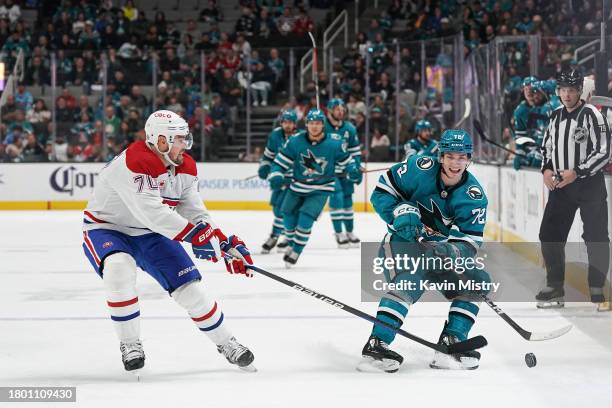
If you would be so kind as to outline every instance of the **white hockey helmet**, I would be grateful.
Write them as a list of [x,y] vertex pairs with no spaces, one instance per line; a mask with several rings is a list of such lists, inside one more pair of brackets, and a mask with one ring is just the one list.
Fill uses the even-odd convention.
[[170,145],[174,144],[176,136],[184,136],[184,141],[186,145],[186,149],[191,149],[193,142],[187,122],[181,117],[172,111],[166,110],[159,110],[152,113],[148,118],[145,125],[146,141],[156,146],[158,141],[159,136],[165,136],[168,143]]

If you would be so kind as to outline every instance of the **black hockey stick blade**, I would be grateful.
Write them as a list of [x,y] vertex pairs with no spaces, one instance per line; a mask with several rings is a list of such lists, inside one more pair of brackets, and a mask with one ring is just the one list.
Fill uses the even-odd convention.
[[334,307],[345,311],[370,322],[376,325],[382,326],[404,337],[430,348],[446,354],[453,354],[459,352],[465,352],[481,348],[487,345],[486,339],[482,336],[477,336],[468,340],[450,345],[438,344],[430,342],[415,335],[395,327],[368,314],[321,293],[313,290],[275,274],[262,269],[253,265],[247,265],[247,268],[251,270],[274,280],[330,305]]
[[492,140],[486,136],[484,132],[481,124],[478,119],[474,119],[473,123],[476,130],[480,138],[489,143],[505,151],[520,157],[527,157],[526,155],[519,153],[508,148]]

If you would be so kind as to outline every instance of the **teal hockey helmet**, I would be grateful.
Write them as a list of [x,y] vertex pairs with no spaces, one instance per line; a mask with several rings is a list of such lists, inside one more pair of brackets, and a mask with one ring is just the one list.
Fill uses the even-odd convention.
[[323,112],[319,109],[315,108],[312,108],[308,113],[306,117],[306,122],[316,121],[325,122],[325,116]]
[[530,86],[534,83],[538,81],[538,80],[536,77],[532,76],[527,76],[529,77],[525,77],[522,82],[522,87]]
[[344,107],[345,105],[344,101],[340,98],[333,98],[329,100],[327,104],[327,109],[330,110],[334,109],[336,106],[340,106]]
[[280,118],[281,122],[284,121],[290,121],[296,123],[297,123],[297,115],[294,109],[287,109],[281,113],[281,117]]
[[431,130],[433,128],[431,123],[427,120],[420,120],[416,122],[415,128],[415,132],[418,133],[422,130],[427,129]]
[[440,155],[447,153],[464,153],[471,157],[473,150],[473,145],[471,137],[467,131],[459,129],[448,129],[443,132],[439,144],[439,151]]

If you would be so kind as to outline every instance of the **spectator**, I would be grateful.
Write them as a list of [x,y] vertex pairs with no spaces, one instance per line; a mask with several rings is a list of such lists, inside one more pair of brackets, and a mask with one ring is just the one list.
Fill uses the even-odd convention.
[[33,109],[33,98],[31,93],[25,89],[24,83],[19,83],[17,88],[17,92],[14,97],[15,102],[18,108],[23,110],[27,112]]
[[217,47],[211,42],[209,34],[206,32],[202,32],[201,35],[200,41],[194,45],[196,50],[201,51],[207,52],[208,51],[213,50]]
[[299,14],[294,23],[293,32],[298,36],[302,37],[308,32],[314,31],[314,23],[312,19],[308,15],[304,8],[300,8]]
[[126,0],[125,4],[122,8],[123,13],[124,17],[128,19],[130,21],[134,21],[138,19],[139,10],[135,7],[134,2],[133,0]]
[[78,138],[76,144],[70,147],[70,154],[73,160],[77,162],[81,162],[92,161],[95,152],[93,144],[90,142],[86,132],[83,131],[78,133]]
[[383,113],[382,108],[376,106],[371,109],[371,113],[370,122],[371,128],[375,128],[379,129],[382,134],[386,134],[388,129],[388,121],[387,117]]
[[67,143],[63,134],[62,133],[58,133],[54,141],[48,142],[46,151],[48,155],[50,161],[66,162],[70,159],[68,142]]
[[56,103],[60,102],[59,101],[59,98],[63,98],[65,102],[66,107],[71,110],[75,109],[77,105],[77,101],[75,97],[71,94],[69,89],[65,86],[62,90],[61,95],[56,99]]
[[51,120],[51,111],[47,108],[43,99],[37,99],[32,110],[28,111],[26,115],[26,121],[32,124],[33,129],[35,134],[39,137],[39,140],[46,140],[47,136],[47,132],[48,124]]
[[130,97],[132,104],[132,106],[138,109],[140,115],[143,116],[146,114],[149,106],[149,103],[146,97],[142,93],[141,87],[137,85],[132,85]]
[[46,161],[45,150],[43,146],[39,143],[34,133],[26,133],[26,140],[23,149],[21,153],[23,157],[22,162],[37,162]]
[[88,137],[92,135],[94,131],[94,128],[90,118],[87,112],[82,112],[78,122],[71,128],[71,134],[74,136],[73,139],[77,139],[79,134],[84,133]]
[[237,106],[240,102],[240,98],[242,94],[240,84],[230,69],[223,69],[222,74],[221,83],[219,88],[219,92],[223,98],[226,103],[233,106]]
[[267,64],[270,69],[271,69],[275,76],[275,84],[281,83],[284,76],[285,70],[285,63],[279,56],[278,49],[272,48],[270,51],[270,58]]
[[253,15],[253,10],[249,7],[243,7],[242,11],[242,15],[237,21],[235,27],[235,32],[240,35],[244,35],[246,37],[252,37],[255,31],[256,25],[256,21]]
[[17,112],[19,108],[15,101],[14,95],[8,94],[5,105],[1,107],[0,114],[3,123],[11,122],[15,121],[17,117]]
[[367,108],[364,102],[358,99],[356,95],[350,93],[347,105],[348,117],[349,120],[354,121],[356,120],[358,114],[360,113],[363,115],[365,115],[367,111]]
[[176,56],[175,49],[171,47],[167,47],[165,51],[164,56],[160,62],[159,67],[162,72],[165,71],[175,72],[179,70],[180,66],[180,59]]
[[283,36],[287,36],[294,31],[295,27],[296,21],[295,17],[293,16],[291,7],[286,6],[282,15],[276,19],[276,23],[278,32]]
[[105,107],[104,127],[107,138],[114,137],[118,136],[121,120],[116,116],[114,107],[109,105]]
[[256,27],[256,34],[259,38],[263,39],[267,39],[277,34],[278,32],[273,18],[270,14],[267,8],[262,8],[259,15],[258,15]]
[[255,91],[252,95],[253,97],[253,106],[258,106],[259,104],[258,99],[261,99],[261,105],[265,107],[268,105],[268,94],[271,89],[271,85],[275,80],[274,74],[268,66],[264,65],[262,61],[257,61],[252,75],[251,86],[250,84],[251,89]]
[[3,143],[6,145],[5,150],[6,157],[9,162],[21,162],[23,158],[22,151],[23,153],[24,138],[21,126],[17,124],[9,134]]
[[199,20],[205,22],[218,22],[223,20],[222,15],[217,5],[216,0],[209,0],[207,6],[202,9],[199,16]]
[[380,161],[384,162],[389,161],[390,157],[390,148],[391,142],[387,135],[381,132],[380,128],[373,128],[373,135],[370,146],[370,153],[368,159],[370,161]]
[[21,11],[19,5],[12,0],[7,0],[6,4],[0,5],[0,19],[4,19],[8,18],[11,24],[15,24],[21,16]]

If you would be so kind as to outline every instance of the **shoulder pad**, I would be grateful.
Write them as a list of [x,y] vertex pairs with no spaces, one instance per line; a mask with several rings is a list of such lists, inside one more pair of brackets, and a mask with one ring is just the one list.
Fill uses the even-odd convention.
[[138,141],[131,144],[126,151],[126,164],[129,170],[138,174],[146,174],[156,178],[167,171],[163,163],[159,158],[152,150],[148,148],[144,141]]

